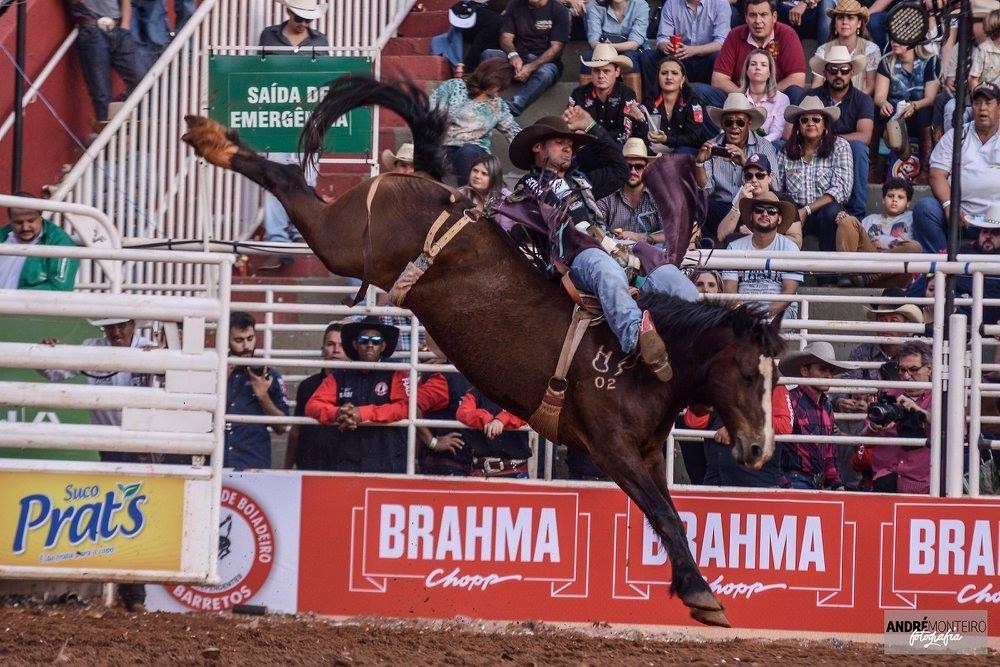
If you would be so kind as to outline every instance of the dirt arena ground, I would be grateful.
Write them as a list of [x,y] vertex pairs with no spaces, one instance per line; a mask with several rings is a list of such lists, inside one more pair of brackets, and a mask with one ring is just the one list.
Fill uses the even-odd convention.
[[133,614],[80,603],[61,605],[6,604],[0,607],[0,663],[6,666],[34,664],[120,665],[131,664],[277,664],[300,665],[326,664],[459,665],[509,664],[530,665],[696,665],[929,664],[996,665],[1000,659],[997,654],[932,661],[915,657],[885,656],[880,645],[850,643],[834,640],[816,642],[751,640],[703,641],[680,636],[596,628],[581,633],[532,622],[487,628],[472,621],[408,622],[379,619],[356,619],[341,621],[309,616],[235,616],[227,614]]

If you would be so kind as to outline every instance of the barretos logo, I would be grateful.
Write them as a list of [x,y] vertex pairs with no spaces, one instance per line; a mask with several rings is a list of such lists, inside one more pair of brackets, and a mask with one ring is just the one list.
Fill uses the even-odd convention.
[[589,516],[579,514],[577,493],[541,493],[467,492],[405,491],[394,489],[369,489],[363,506],[353,508],[351,590],[385,593],[392,578],[421,578],[426,587],[469,592],[482,592],[509,582],[522,581],[552,581],[552,596],[558,596],[578,579],[579,541],[589,534]]
[[[680,512],[691,554],[717,596],[746,599],[772,591],[795,589],[817,592],[817,605],[844,606],[853,602],[853,572],[844,572],[843,553],[846,547],[853,548],[854,525],[843,521],[842,507],[837,503],[785,501],[775,502],[761,501],[748,513],[744,500],[724,498],[709,500],[686,496],[684,506],[691,509]],[[667,552],[655,532],[635,506],[630,503],[627,512],[616,519],[615,542],[625,544],[616,558],[615,598],[648,598],[651,586],[670,583],[670,567]]]
[[245,603],[258,594],[270,575],[275,553],[274,533],[267,516],[252,497],[229,487],[224,487],[222,491],[219,544],[219,571],[221,584],[209,587],[179,585],[168,588],[169,593],[181,603],[193,609],[218,611],[230,609],[233,605]]
[[24,496],[19,503],[19,514],[11,550],[16,554],[24,554],[33,535],[44,536],[44,541],[38,561],[44,563],[107,555],[115,552],[115,547],[108,543],[117,537],[133,538],[141,533],[146,523],[142,508],[149,498],[141,492],[141,481],[130,484],[116,483],[112,489],[104,490],[101,485],[77,486],[67,483],[60,498],[38,493]]
[[961,605],[1000,605],[1000,506],[993,504],[951,506],[947,504],[896,503],[894,522],[882,524],[882,578],[890,588],[882,592],[887,607],[918,608],[917,594],[946,595]]

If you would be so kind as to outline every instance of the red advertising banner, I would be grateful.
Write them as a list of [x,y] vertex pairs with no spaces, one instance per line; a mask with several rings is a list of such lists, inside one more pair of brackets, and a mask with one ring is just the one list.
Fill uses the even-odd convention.
[[[302,482],[297,611],[339,615],[445,618],[458,615],[495,620],[538,619],[567,622],[601,622],[652,625],[694,625],[681,601],[669,595],[670,570],[665,550],[636,507],[617,488],[517,482],[444,481],[421,478],[304,475]],[[882,634],[884,609],[979,609],[991,612],[990,635],[1000,635],[998,560],[1000,553],[1000,502],[917,498],[912,496],[794,492],[702,491],[675,492],[675,502],[685,525],[689,548],[734,625],[741,628]]]

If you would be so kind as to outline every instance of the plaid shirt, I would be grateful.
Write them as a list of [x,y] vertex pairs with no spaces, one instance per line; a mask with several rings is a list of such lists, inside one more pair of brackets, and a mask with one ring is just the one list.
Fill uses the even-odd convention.
[[811,162],[807,162],[801,159],[792,161],[784,151],[780,161],[782,175],[778,181],[781,185],[781,191],[790,196],[799,207],[810,204],[824,194],[830,194],[835,202],[844,204],[850,196],[853,186],[854,165],[850,146],[846,140],[837,136],[832,153],[824,159],[815,154]]
[[609,231],[620,227],[626,231],[649,234],[662,230],[662,225],[656,205],[649,190],[644,188],[637,207],[633,208],[631,202],[624,195],[621,189],[598,201],[597,206],[604,216],[604,224]]
[[[811,387],[799,386],[789,391],[789,397],[792,407],[793,433],[800,435],[835,435],[841,433],[835,422],[832,406],[828,396],[817,392]],[[826,443],[811,444],[805,443],[786,443],[782,446],[781,463],[783,472],[796,472],[815,479],[820,474],[830,488],[843,485],[836,466],[834,445]]]
[[[730,204],[744,184],[742,167],[728,159],[719,157],[713,157],[705,162],[705,171],[707,179],[705,188],[710,194],[710,199],[723,201]],[[772,181],[775,188],[782,182],[781,177],[782,160],[780,160],[772,144],[763,137],[758,135],[754,132],[750,132],[742,153],[748,158],[756,154],[764,155],[773,167],[774,171]],[[720,133],[718,141],[724,141],[724,135]],[[850,190],[850,181],[848,181],[848,193]],[[848,158],[852,157],[848,148]]]

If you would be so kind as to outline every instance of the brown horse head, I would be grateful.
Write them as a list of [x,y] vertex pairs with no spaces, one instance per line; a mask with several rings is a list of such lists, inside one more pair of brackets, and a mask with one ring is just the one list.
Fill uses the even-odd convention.
[[643,306],[650,309],[658,330],[669,344],[676,376],[686,377],[694,386],[679,389],[684,393],[691,392],[692,402],[713,405],[722,420],[733,444],[733,454],[738,462],[757,470],[772,457],[774,450],[773,428],[771,421],[771,393],[777,381],[776,359],[785,345],[779,334],[781,317],[777,317],[770,323],[752,307],[742,305],[734,308],[704,301],[693,303],[659,297],[648,297]]

